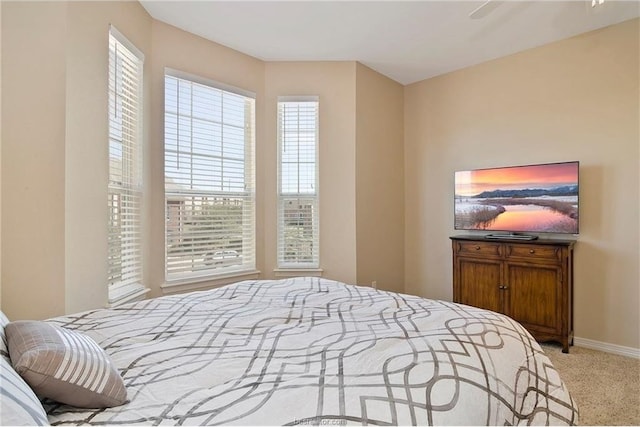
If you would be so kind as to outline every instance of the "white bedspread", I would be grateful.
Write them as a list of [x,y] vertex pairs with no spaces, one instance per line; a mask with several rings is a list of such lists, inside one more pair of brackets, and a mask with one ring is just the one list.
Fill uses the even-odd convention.
[[45,407],[53,424],[196,425],[223,424],[260,425],[323,424],[440,425],[577,424],[577,410],[562,380],[542,350],[521,325],[506,316],[472,307],[360,287],[317,278],[304,278],[278,281],[247,281],[210,291],[151,299],[118,308],[92,311],[49,320],[61,326],[82,331],[96,340],[108,353],[123,375],[130,402],[117,408],[88,411],[50,402]]

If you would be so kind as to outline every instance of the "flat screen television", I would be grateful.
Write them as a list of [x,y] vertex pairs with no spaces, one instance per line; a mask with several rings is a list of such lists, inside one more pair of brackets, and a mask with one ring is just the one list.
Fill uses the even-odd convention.
[[455,172],[454,229],[459,230],[481,230],[502,232],[488,236],[503,237],[537,237],[525,233],[550,233],[579,234],[579,161],[568,162],[491,168]]

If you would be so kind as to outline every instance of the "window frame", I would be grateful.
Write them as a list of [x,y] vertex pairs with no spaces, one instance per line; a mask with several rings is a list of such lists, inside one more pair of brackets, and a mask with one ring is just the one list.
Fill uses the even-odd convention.
[[[144,271],[143,264],[143,244],[144,161],[144,54],[113,26],[109,25],[108,41],[109,48],[107,93],[108,97],[107,115],[108,131],[108,199],[107,204],[108,212],[108,272],[107,281],[109,306],[118,305],[143,295],[148,291],[143,284]],[[117,84],[135,75],[135,98],[131,97],[125,101],[113,102],[118,98],[125,98],[128,92],[123,84],[118,88]],[[135,126],[124,120],[122,103],[134,103],[137,108],[128,118],[134,117]],[[121,160],[119,168],[121,182],[111,179],[118,173],[114,151],[117,144],[119,148]],[[126,226],[127,231],[123,232],[123,213],[131,218]],[[121,115],[121,123],[113,119],[112,112],[115,118],[119,110]],[[111,132],[120,128],[120,140]],[[114,271],[119,269],[118,276],[121,280],[114,280]],[[124,71],[126,67],[135,66],[135,71]],[[134,207],[127,206],[128,202],[123,202],[123,198],[127,198]],[[115,222],[119,224],[117,233],[113,232]],[[124,53],[119,53],[117,48],[124,49]],[[124,237],[129,243],[122,243]],[[114,244],[114,238],[120,242]],[[116,248],[118,255],[113,255]],[[126,274],[122,270],[130,270]]]
[[[277,277],[289,277],[302,274],[309,276],[322,276],[320,252],[320,172],[319,159],[320,137],[320,101],[319,96],[279,96],[277,100],[277,192],[276,266],[274,270]],[[283,146],[284,142],[282,124],[283,119],[281,105],[289,103],[315,103],[314,172],[314,190],[313,194],[302,192],[283,192]],[[284,203],[288,200],[299,200],[301,199],[312,199],[312,246],[312,260],[308,262],[287,262],[284,258],[285,247],[284,226],[285,215],[283,211]],[[298,179],[298,187],[300,183]]]
[[[242,260],[240,266],[206,268],[195,270],[178,272],[170,268],[169,261],[169,247],[170,235],[168,230],[170,218],[169,206],[174,204],[174,211],[176,199],[180,194],[188,195],[190,191],[181,192],[175,189],[171,190],[167,188],[168,178],[172,179],[167,173],[167,155],[169,151],[167,140],[167,120],[168,114],[175,114],[177,124],[180,116],[179,109],[174,113],[169,113],[167,109],[167,99],[164,100],[163,111],[165,119],[163,128],[164,152],[163,176],[164,182],[163,194],[165,214],[164,219],[164,238],[165,242],[164,273],[165,283],[161,288],[174,287],[223,280],[230,278],[256,274],[257,245],[256,220],[257,216],[256,195],[256,159],[255,155],[256,143],[255,121],[256,117],[256,98],[255,93],[216,81],[166,67],[164,71],[164,89],[166,94],[167,77],[185,81],[193,85],[198,85],[242,97],[250,104],[250,117],[244,116],[244,126],[245,132],[250,132],[249,142],[245,140],[243,160],[245,189],[240,192],[225,192],[224,189],[213,191],[198,190],[196,195],[192,192],[193,204],[197,203],[195,198],[207,194],[212,198],[229,197],[228,194],[234,194],[234,197],[243,198],[241,219],[250,218],[250,225],[242,224]],[[184,152],[177,148],[173,155],[178,156]],[[195,152],[190,151],[192,160],[198,156]],[[176,100],[176,107],[180,108]],[[225,143],[221,140],[221,147]],[[193,259],[190,264],[195,265]],[[190,107],[194,105],[191,100]],[[177,142],[180,136],[176,136]],[[246,209],[249,213],[245,214]]]

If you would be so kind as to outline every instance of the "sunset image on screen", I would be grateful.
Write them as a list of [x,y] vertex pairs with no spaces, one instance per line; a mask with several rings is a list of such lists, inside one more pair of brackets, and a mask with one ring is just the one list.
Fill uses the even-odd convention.
[[528,166],[493,169],[485,169],[470,171],[456,172],[456,195],[473,196],[488,191],[502,189],[550,188],[565,185],[577,184],[578,168],[576,162],[559,164]]
[[578,162],[461,171],[455,173],[455,229],[501,230],[499,231],[578,233]]

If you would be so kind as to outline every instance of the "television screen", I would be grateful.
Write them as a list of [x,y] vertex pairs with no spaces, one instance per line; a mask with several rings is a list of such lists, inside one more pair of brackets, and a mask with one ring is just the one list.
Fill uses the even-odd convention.
[[455,173],[455,181],[454,226],[456,230],[488,230],[515,233],[522,232],[557,233],[578,234],[579,162],[570,162],[459,171]]

